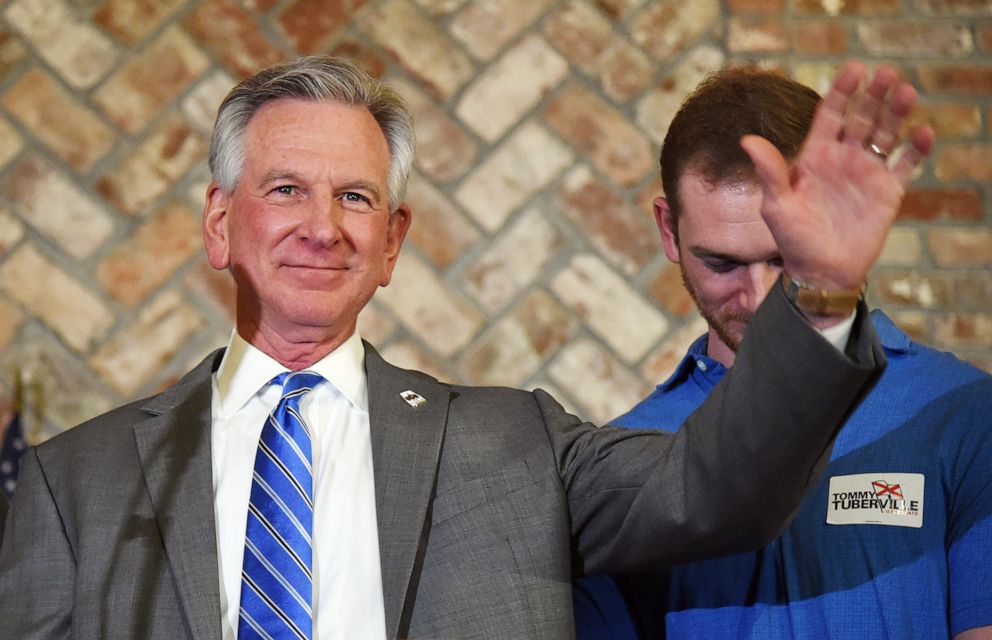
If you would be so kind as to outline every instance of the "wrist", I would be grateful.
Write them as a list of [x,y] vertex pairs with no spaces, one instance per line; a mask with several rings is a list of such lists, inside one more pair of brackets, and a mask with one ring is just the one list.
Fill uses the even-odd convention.
[[854,288],[821,288],[807,284],[790,276],[787,272],[783,272],[781,282],[787,299],[811,321],[818,326],[822,324],[828,326],[850,316],[855,310],[859,301],[864,297],[866,283]]

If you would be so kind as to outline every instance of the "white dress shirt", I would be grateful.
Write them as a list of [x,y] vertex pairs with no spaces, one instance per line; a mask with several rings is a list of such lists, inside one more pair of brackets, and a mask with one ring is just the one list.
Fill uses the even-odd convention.
[[[309,369],[325,377],[301,402],[301,410],[313,435],[314,507],[313,557],[314,638],[349,640],[384,640],[385,624],[375,506],[373,467],[363,343],[357,333]],[[237,635],[247,511],[256,449],[265,419],[280,399],[281,386],[267,384],[286,368],[242,339],[235,330],[220,366],[213,378],[212,422],[212,461],[223,640],[234,640]]]

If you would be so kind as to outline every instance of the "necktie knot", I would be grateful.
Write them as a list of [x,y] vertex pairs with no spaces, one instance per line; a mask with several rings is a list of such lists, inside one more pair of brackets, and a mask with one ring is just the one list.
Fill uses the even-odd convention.
[[297,405],[299,400],[324,379],[320,374],[307,370],[302,371],[288,372],[280,373],[272,379],[271,383],[280,385],[282,389],[281,401],[294,401]]

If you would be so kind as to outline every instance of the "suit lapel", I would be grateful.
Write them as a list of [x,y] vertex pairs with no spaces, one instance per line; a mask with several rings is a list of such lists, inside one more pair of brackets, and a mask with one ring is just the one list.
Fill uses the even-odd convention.
[[[448,387],[423,374],[401,370],[385,362],[371,346],[366,343],[366,367],[368,379],[370,420],[380,555],[381,562],[387,637],[398,637],[408,624],[419,575],[419,567],[429,531],[429,506],[433,498],[439,457],[447,418],[450,392]],[[400,395],[411,390],[426,401],[415,408]]]
[[194,639],[206,640],[219,637],[221,619],[215,523],[213,503],[211,451],[211,412],[212,390],[210,375],[220,361],[220,352],[215,352],[166,392],[152,399],[143,409],[150,414],[148,419],[134,427],[137,448],[147,487],[163,539],[166,555],[176,583],[181,604]]

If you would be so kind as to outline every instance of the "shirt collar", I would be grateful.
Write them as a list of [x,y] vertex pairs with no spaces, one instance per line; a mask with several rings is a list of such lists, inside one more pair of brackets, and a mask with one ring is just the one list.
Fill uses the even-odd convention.
[[[724,366],[707,356],[708,338],[707,332],[694,341],[672,375],[658,387],[665,391],[670,390],[688,378],[690,374],[698,368],[702,368],[705,373],[712,373],[722,371]],[[912,350],[912,341],[881,309],[874,309],[871,313],[871,317],[874,328],[884,349],[891,352],[906,353]]]
[[884,312],[879,309],[874,309],[871,313],[871,317],[874,328],[884,349],[891,352],[906,353],[912,351],[912,341],[907,334],[898,328],[895,324]]
[[[278,362],[243,339],[234,329],[216,376],[221,411],[224,416],[230,416],[267,385],[275,376],[289,370]],[[357,329],[346,341],[307,369],[318,373],[342,393],[345,398],[359,410],[368,412],[367,378],[364,366],[365,348]]]
[[715,373],[723,370],[723,365],[706,355],[708,343],[708,333],[704,333],[692,343],[686,354],[680,362],[671,376],[658,387],[664,391],[668,391],[688,378],[691,373],[698,368],[707,373]]

